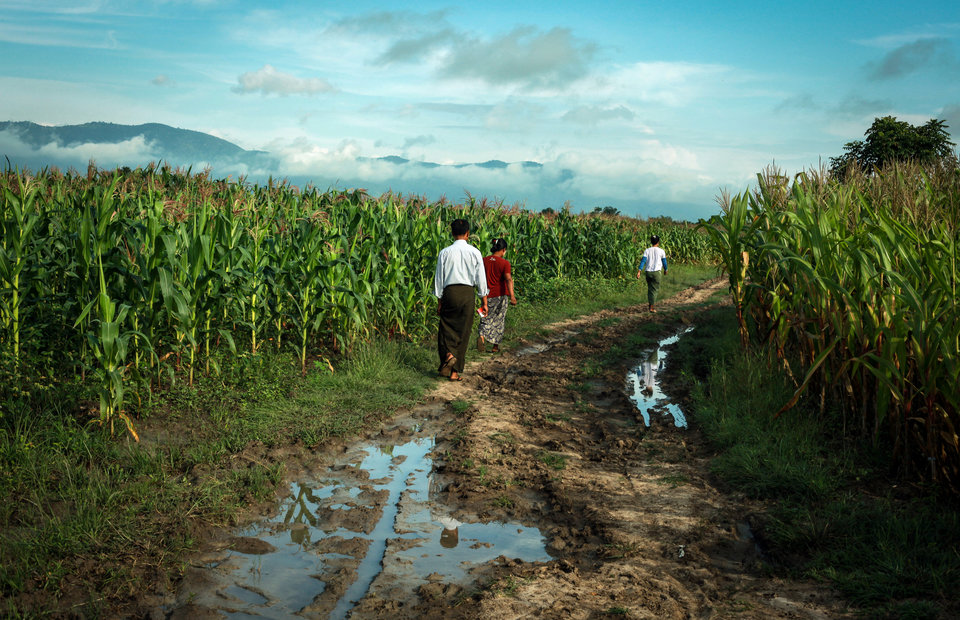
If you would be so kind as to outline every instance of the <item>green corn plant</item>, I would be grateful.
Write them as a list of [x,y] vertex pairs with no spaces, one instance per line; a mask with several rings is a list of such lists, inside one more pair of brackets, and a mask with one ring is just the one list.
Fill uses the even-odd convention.
[[[891,448],[891,454],[904,472],[912,472],[960,492],[960,449],[956,381],[960,374],[960,319],[956,305],[957,253],[957,177],[929,175],[921,170],[899,167],[844,186],[815,174],[798,176],[790,188],[780,174],[761,177],[760,189],[747,200],[743,195],[728,204],[724,214],[702,225],[716,247],[727,272],[739,270],[739,281],[731,277],[731,288],[742,287],[741,319],[749,312],[759,339],[797,380],[797,391],[779,413],[787,410],[806,392],[819,394],[821,416],[828,399],[841,405],[844,430],[856,430]],[[749,251],[750,262],[737,263],[740,251]]]
[[239,281],[244,282],[246,291],[243,312],[245,318],[243,322],[250,331],[250,349],[255,356],[258,350],[258,334],[262,333],[264,316],[267,312],[265,301],[266,274],[268,253],[268,242],[269,228],[262,222],[255,220],[247,230],[248,238],[248,245],[240,245],[239,250],[241,260],[237,276]]
[[0,317],[2,321],[15,367],[19,367],[21,352],[22,312],[24,288],[25,283],[22,278],[33,253],[33,236],[40,219],[35,210],[34,204],[37,194],[36,184],[25,179],[23,175],[15,174],[19,188],[16,194],[8,188],[4,189],[3,209],[0,213],[0,242],[0,294]]
[[128,351],[128,342],[135,332],[122,330],[130,308],[126,303],[119,306],[108,296],[103,267],[102,256],[98,255],[97,260],[99,275],[99,294],[86,305],[74,325],[79,327],[90,314],[90,326],[97,325],[96,331],[88,331],[86,337],[98,365],[94,373],[98,379],[99,415],[97,422],[103,427],[109,427],[111,436],[114,432],[114,423],[117,418],[123,421],[128,432],[139,442],[139,438],[130,417],[123,411],[125,363]]
[[724,271],[728,274],[729,288],[736,310],[742,345],[747,346],[749,339],[749,334],[746,322],[747,286],[747,271],[749,264],[749,257],[753,241],[752,236],[760,224],[763,213],[755,213],[750,195],[740,195],[733,198],[725,207],[722,215],[716,215],[698,225],[711,239]]

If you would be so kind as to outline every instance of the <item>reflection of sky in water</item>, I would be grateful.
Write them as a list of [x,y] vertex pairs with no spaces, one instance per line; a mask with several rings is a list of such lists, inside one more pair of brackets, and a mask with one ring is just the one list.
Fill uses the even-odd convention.
[[688,425],[685,416],[681,409],[677,404],[669,402],[667,396],[661,389],[657,375],[659,371],[665,369],[665,363],[668,353],[661,348],[677,343],[680,336],[691,331],[694,327],[688,327],[676,335],[665,339],[658,343],[657,348],[646,351],[641,355],[641,363],[631,369],[627,375],[627,382],[634,389],[631,399],[635,404],[641,415],[646,426],[650,425],[650,409],[663,414],[672,416],[676,427],[684,428]]
[[[455,580],[464,576],[470,567],[501,555],[531,561],[549,561],[539,529],[504,523],[462,523],[454,519],[444,507],[428,503],[439,490],[432,474],[433,438],[422,438],[397,446],[366,445],[364,451],[351,452],[359,466],[325,472],[315,484],[305,481],[291,484],[290,495],[281,504],[276,518],[247,528],[237,535],[257,538],[273,545],[277,551],[261,555],[246,555],[231,551],[231,562],[237,566],[232,575],[235,585],[220,592],[230,599],[231,617],[248,617],[247,612],[262,617],[282,617],[294,615],[324,591],[323,572],[329,562],[351,558],[348,550],[321,554],[314,545],[327,537],[360,538],[370,541],[357,569],[357,578],[341,598],[330,618],[346,617],[354,603],[363,597],[385,565],[402,565],[409,575],[422,581],[433,572]],[[324,521],[324,517],[367,504],[359,485],[390,494],[374,528],[370,535]],[[416,541],[412,548],[389,551],[388,540]],[[359,470],[366,471],[370,479],[356,476]],[[390,564],[384,560],[385,553],[392,553]]]

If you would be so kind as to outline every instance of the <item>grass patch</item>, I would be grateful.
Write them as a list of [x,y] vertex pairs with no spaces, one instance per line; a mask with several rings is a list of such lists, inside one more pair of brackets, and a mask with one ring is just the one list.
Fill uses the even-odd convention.
[[473,405],[472,401],[465,400],[461,399],[456,399],[450,403],[451,408],[454,414],[459,416],[466,412]]
[[590,384],[583,382],[569,382],[566,387],[567,389],[580,394],[587,394],[592,391],[592,387]]
[[549,467],[557,471],[564,469],[566,465],[567,457],[562,455],[544,450],[540,450],[535,456],[535,458]]
[[[268,446],[299,440],[313,446],[332,436],[347,437],[381,420],[385,413],[414,402],[434,381],[430,353],[413,345],[382,343],[359,349],[333,373],[317,374],[300,379],[295,367],[287,373],[281,358],[269,357],[240,369],[226,367],[220,383],[201,378],[192,391],[178,387],[146,404],[138,424],[144,439],[139,445],[85,424],[75,411],[65,410],[66,393],[40,402],[21,401],[17,406],[6,405],[0,417],[0,491],[8,501],[0,503],[0,590],[7,612],[14,615],[54,613],[59,607],[58,595],[64,576],[80,574],[107,609],[125,596],[137,579],[175,568],[177,559],[196,545],[190,519],[200,516],[208,523],[230,523],[238,511],[250,503],[271,499],[283,475],[283,466],[262,464],[255,458],[230,458],[256,441]],[[134,556],[140,569],[126,569]],[[20,604],[21,596],[35,602]]]
[[[516,283],[519,305],[510,308],[507,314],[505,339],[501,347],[509,347],[512,341],[519,339],[540,339],[550,334],[544,325],[605,309],[629,307],[647,303],[646,284],[630,275],[621,278],[608,280],[560,279],[549,282],[523,282],[518,274]],[[716,276],[716,269],[712,266],[673,264],[661,285],[660,298],[665,299],[683,290]]]
[[681,474],[675,474],[662,477],[655,482],[660,485],[670,486],[671,488],[675,488],[679,486],[689,484],[690,480],[688,476]]
[[693,396],[693,418],[719,452],[712,467],[723,482],[753,497],[772,502],[757,532],[776,571],[829,581],[854,605],[875,617],[937,618],[957,613],[956,594],[960,589],[960,511],[955,500],[890,481],[886,462],[881,459],[876,448],[844,439],[838,414],[819,415],[818,408],[804,403],[776,419],[773,414],[792,396],[793,387],[761,357],[739,349],[733,311],[723,308],[704,313],[698,328],[681,339],[673,359]]

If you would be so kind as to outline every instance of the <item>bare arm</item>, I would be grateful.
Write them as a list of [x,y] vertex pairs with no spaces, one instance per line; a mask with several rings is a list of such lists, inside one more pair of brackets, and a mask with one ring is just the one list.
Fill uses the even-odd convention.
[[517,304],[517,300],[515,296],[514,287],[514,281],[511,274],[507,272],[503,274],[503,279],[506,285],[506,290],[510,298],[510,302],[513,306]]

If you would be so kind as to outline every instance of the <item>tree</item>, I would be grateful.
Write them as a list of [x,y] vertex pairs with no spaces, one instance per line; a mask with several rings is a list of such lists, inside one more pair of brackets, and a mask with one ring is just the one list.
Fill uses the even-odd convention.
[[594,207],[592,213],[597,214],[609,216],[615,216],[620,215],[620,211],[614,207],[609,205],[602,207],[598,206]]
[[933,119],[921,126],[914,126],[904,121],[898,121],[894,116],[876,118],[871,126],[865,133],[866,140],[855,140],[844,145],[844,154],[830,159],[830,171],[833,176],[843,177],[853,164],[866,171],[882,168],[886,164],[896,161],[914,161],[925,164],[938,162],[952,155],[952,147],[956,145],[950,141],[946,121]]

